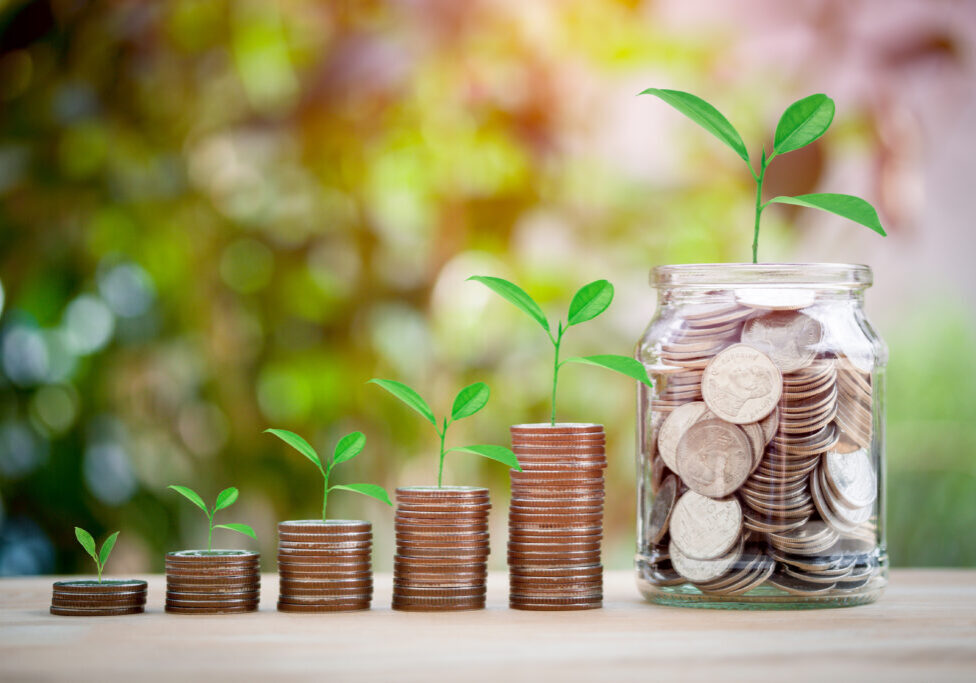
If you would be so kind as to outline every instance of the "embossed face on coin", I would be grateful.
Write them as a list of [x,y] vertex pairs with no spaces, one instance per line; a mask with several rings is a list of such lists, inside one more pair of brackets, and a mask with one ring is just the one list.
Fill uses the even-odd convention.
[[734,498],[715,500],[701,495],[693,491],[684,493],[675,505],[672,515],[670,529],[672,542],[690,559],[705,560],[718,558],[733,548],[739,539],[743,516],[739,502]]
[[741,339],[745,343],[761,351],[768,356],[782,373],[793,372],[809,365],[812,361],[822,340],[823,330],[819,322],[804,314],[788,312],[776,312],[748,321],[744,327]]
[[770,358],[758,350],[745,344],[736,344],[725,349],[711,360],[705,369],[702,379],[702,395],[709,409],[724,421],[741,424],[759,421],[773,411],[782,393],[782,375]]
[[753,458],[752,445],[744,432],[736,425],[716,419],[699,421],[689,428],[678,444],[677,453],[677,472],[688,487],[701,495],[721,499],[739,488],[752,470]]
[[677,444],[689,427],[705,413],[707,409],[704,402],[696,401],[679,406],[667,418],[662,425],[658,437],[658,451],[667,466],[674,471],[677,471],[676,460]]

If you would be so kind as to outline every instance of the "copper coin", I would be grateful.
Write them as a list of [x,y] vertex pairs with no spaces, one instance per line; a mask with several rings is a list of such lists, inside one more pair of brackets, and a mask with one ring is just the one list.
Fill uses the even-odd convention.
[[166,588],[168,592],[199,595],[236,595],[244,593],[257,593],[260,589],[260,584],[256,583],[231,587],[221,586],[203,586],[171,584],[168,583]]
[[572,611],[579,610],[598,609],[602,608],[602,598],[598,600],[591,600],[571,601],[562,603],[554,604],[550,602],[529,598],[522,599],[514,597],[510,597],[510,609],[530,611]]
[[292,613],[316,613],[346,611],[357,611],[370,609],[371,604],[371,600],[364,600],[358,601],[354,600],[340,603],[332,603],[328,605],[295,605],[279,602],[277,607],[278,611]]
[[488,499],[490,495],[488,488],[478,487],[398,487],[396,491],[397,500],[429,500],[433,499],[446,501],[451,500],[462,502],[477,499]]
[[554,424],[544,423],[530,423],[510,426],[510,431],[512,435],[535,435],[533,434],[546,435],[584,434],[593,433],[603,433],[604,429],[603,425],[591,423],[558,423]]
[[103,609],[108,608],[112,609],[142,606],[146,605],[146,599],[144,595],[139,598],[104,600],[106,599],[85,599],[81,598],[75,599],[56,597],[52,599],[51,606],[56,607],[79,609]]
[[371,522],[360,520],[292,520],[278,523],[278,532],[292,532],[331,536],[370,532],[372,528]]
[[448,571],[479,571],[486,566],[486,560],[482,558],[428,557],[412,557],[397,555],[394,558],[396,568],[401,571],[409,571],[417,569],[427,572]]
[[212,607],[185,607],[166,605],[164,610],[168,613],[177,614],[188,614],[205,615],[228,614],[254,612],[258,611],[258,603],[248,605]]
[[54,590],[60,592],[76,592],[89,593],[100,592],[111,593],[123,591],[127,592],[134,591],[147,591],[147,582],[142,580],[112,580],[106,579],[101,582],[82,580],[56,581],[53,585]]
[[219,549],[210,551],[204,550],[192,550],[174,551],[166,553],[166,560],[175,562],[208,564],[212,563],[223,564],[228,564],[252,562],[258,562],[260,557],[259,553],[251,551],[235,550],[223,550]]
[[84,617],[97,616],[117,616],[143,613],[145,609],[143,605],[115,608],[81,608],[57,607],[52,605],[49,609],[52,615],[65,616],[80,616]]
[[354,533],[332,536],[321,534],[314,534],[283,532],[279,532],[279,544],[291,545],[297,547],[307,546],[310,547],[316,547],[324,544],[327,546],[336,543],[348,543],[352,542],[367,543],[372,541],[372,532],[358,533]]

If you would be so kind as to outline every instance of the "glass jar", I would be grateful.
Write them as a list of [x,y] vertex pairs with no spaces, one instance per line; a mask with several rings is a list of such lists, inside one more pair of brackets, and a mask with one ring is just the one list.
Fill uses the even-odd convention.
[[651,282],[658,291],[658,308],[635,352],[655,383],[652,390],[641,384],[638,396],[638,546],[636,558],[638,587],[647,600],[661,604],[725,608],[792,608],[854,605],[876,601],[888,581],[884,528],[884,375],[888,349],[867,320],[863,309],[864,291],[873,281],[867,266],[838,264],[714,264],[667,266],[654,268]]

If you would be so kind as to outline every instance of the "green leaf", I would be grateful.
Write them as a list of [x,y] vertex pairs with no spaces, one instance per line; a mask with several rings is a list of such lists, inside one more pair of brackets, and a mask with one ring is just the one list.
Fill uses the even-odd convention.
[[90,533],[79,527],[75,527],[75,534],[78,541],[97,564],[99,561],[94,540]]
[[104,541],[99,554],[99,561],[101,566],[105,565],[116,543],[117,538],[120,532],[116,531]]
[[457,420],[471,416],[481,410],[488,402],[490,395],[490,389],[484,382],[477,382],[462,389],[457,395],[454,401],[452,409],[452,420]]
[[230,487],[220,492],[217,497],[215,505],[215,511],[221,510],[231,506],[237,499],[240,492],[234,487]]
[[748,164],[749,160],[748,152],[740,135],[731,123],[712,105],[700,98],[689,93],[675,90],[649,88],[640,93],[653,95],[661,99],[697,123],[731,148],[741,158]]
[[610,354],[568,358],[563,362],[593,365],[610,369],[639,381],[650,387],[654,386],[648,376],[644,367],[639,361],[626,356]]
[[203,500],[197,493],[187,487],[175,485],[170,485],[168,488],[175,490],[204,511],[210,517],[210,512]]
[[592,319],[604,312],[613,300],[614,292],[612,284],[606,280],[597,280],[582,287],[574,296],[570,304],[568,322],[569,327]]
[[346,435],[340,439],[335,448],[333,459],[333,465],[350,460],[358,455],[364,449],[366,442],[366,436],[361,432],[357,431]]
[[787,196],[780,196],[770,199],[768,203],[788,204],[818,209],[836,214],[867,227],[881,235],[886,236],[878,215],[874,207],[864,199],[851,195],[831,193],[815,193],[791,197]]
[[384,488],[377,485],[362,483],[360,484],[334,485],[330,487],[330,491],[336,489],[352,491],[378,500],[392,506],[393,504]]
[[473,454],[503,463],[513,469],[521,471],[521,467],[514,453],[509,449],[503,446],[480,444],[452,448],[448,450],[458,452],[463,452]]
[[550,329],[548,321],[541,308],[529,294],[513,283],[501,278],[486,276],[472,276],[467,279],[480,282],[488,287],[537,321],[547,333]]
[[227,524],[223,524],[215,525],[215,528],[225,529],[237,532],[250,537],[256,539],[256,533],[249,525],[238,523],[229,523]]
[[400,382],[394,380],[378,379],[375,378],[368,381],[380,386],[420,414],[429,422],[437,428],[436,420],[432,410],[420,395],[408,386]]
[[833,100],[824,94],[814,94],[799,100],[788,107],[780,118],[775,133],[773,150],[777,155],[795,150],[812,143],[824,134],[829,127],[834,117],[835,107]]
[[264,432],[273,434],[309,459],[321,470],[323,465],[318,455],[311,445],[300,436],[292,432],[286,430],[269,428]]

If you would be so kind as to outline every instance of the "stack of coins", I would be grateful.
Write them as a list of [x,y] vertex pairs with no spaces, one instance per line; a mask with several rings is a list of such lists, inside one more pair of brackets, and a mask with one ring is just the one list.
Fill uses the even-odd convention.
[[673,329],[655,352],[660,362],[648,369],[656,383],[647,429],[652,457],[650,488],[655,495],[644,524],[642,544],[651,551],[645,577],[659,587],[690,583],[709,594],[741,595],[764,583],[798,596],[832,594],[864,586],[877,570],[877,473],[872,463],[872,396],[870,372],[831,348],[820,322],[799,309],[812,303],[810,295],[776,296],[758,291],[750,298],[691,307],[670,323]]
[[508,561],[510,570],[510,608],[528,610],[570,610],[598,608],[602,606],[602,577],[601,548],[603,525],[605,438],[602,424],[530,424],[511,426],[513,448],[523,471],[510,471],[512,496],[509,517]]
[[278,610],[286,612],[318,612],[364,610],[370,607],[373,588],[371,565],[372,531],[371,522],[347,520],[299,520],[279,523],[278,563],[280,582]]
[[392,608],[404,611],[453,611],[481,609],[485,607],[487,567],[489,548],[488,514],[491,506],[488,489],[468,487],[409,487],[397,489],[397,504],[395,520],[396,548]]
[[58,581],[53,584],[53,595],[50,610],[51,614],[63,616],[109,616],[135,614],[144,612],[147,594],[147,582],[139,580],[105,580],[100,582],[96,581]]
[[252,612],[258,609],[260,589],[259,553],[239,550],[189,550],[166,553],[166,571],[167,587],[165,612],[181,614],[215,614]]

